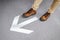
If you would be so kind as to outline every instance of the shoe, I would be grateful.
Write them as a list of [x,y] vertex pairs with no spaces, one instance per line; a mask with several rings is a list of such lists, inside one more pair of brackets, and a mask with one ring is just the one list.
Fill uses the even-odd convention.
[[26,18],[36,14],[36,12],[32,7],[31,9],[27,11],[27,12],[23,14],[23,18],[24,16]]
[[49,17],[51,13],[46,12],[43,16],[40,17],[41,22],[42,21],[46,21]]

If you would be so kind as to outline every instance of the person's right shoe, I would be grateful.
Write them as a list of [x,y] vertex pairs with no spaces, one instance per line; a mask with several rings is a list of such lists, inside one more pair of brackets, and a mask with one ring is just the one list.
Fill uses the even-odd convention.
[[51,13],[46,12],[43,16],[40,17],[41,22],[42,21],[46,21],[49,17]]
[[33,8],[29,9],[26,13],[25,12],[22,16],[26,18],[36,14],[36,10],[35,10]]

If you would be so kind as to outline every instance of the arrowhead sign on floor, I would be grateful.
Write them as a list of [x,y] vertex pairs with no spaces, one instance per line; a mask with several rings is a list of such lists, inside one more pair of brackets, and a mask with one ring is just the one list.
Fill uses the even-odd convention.
[[10,31],[20,32],[21,33],[29,34],[35,31],[31,30],[30,30],[22,28],[20,27],[24,27],[24,26],[37,20],[39,19],[36,17],[34,17],[30,19],[25,21],[18,24],[18,22],[20,15],[18,16],[16,16],[13,21],[12,25],[10,29]]

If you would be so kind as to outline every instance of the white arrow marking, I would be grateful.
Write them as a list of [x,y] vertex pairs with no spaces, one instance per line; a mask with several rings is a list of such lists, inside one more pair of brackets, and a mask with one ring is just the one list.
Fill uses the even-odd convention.
[[18,24],[18,21],[20,16],[16,16],[13,21],[12,26],[11,25],[10,31],[14,31],[24,33],[29,34],[35,31],[31,30],[29,30],[21,28],[22,27],[26,25],[35,21],[39,19],[36,17],[34,17],[30,19]]

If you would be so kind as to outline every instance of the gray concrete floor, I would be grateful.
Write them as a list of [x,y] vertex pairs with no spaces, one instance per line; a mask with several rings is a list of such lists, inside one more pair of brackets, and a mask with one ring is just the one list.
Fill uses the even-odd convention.
[[[0,0],[0,40],[60,40],[60,6],[58,7],[56,11],[52,14],[48,20],[44,22],[42,22],[39,20],[36,21],[25,26],[24,27],[24,28],[29,29],[33,29],[34,31],[34,32],[28,35],[23,33],[14,32],[10,31],[10,28],[12,24],[13,18],[18,15],[21,15],[25,12],[30,9],[34,1],[35,0]],[[43,0],[43,1],[40,6],[38,10],[37,9],[37,14],[28,18],[24,18],[20,17],[19,22],[23,22],[23,21],[31,18],[36,16],[37,17],[39,18],[40,17],[47,11],[51,4],[53,0]]]

